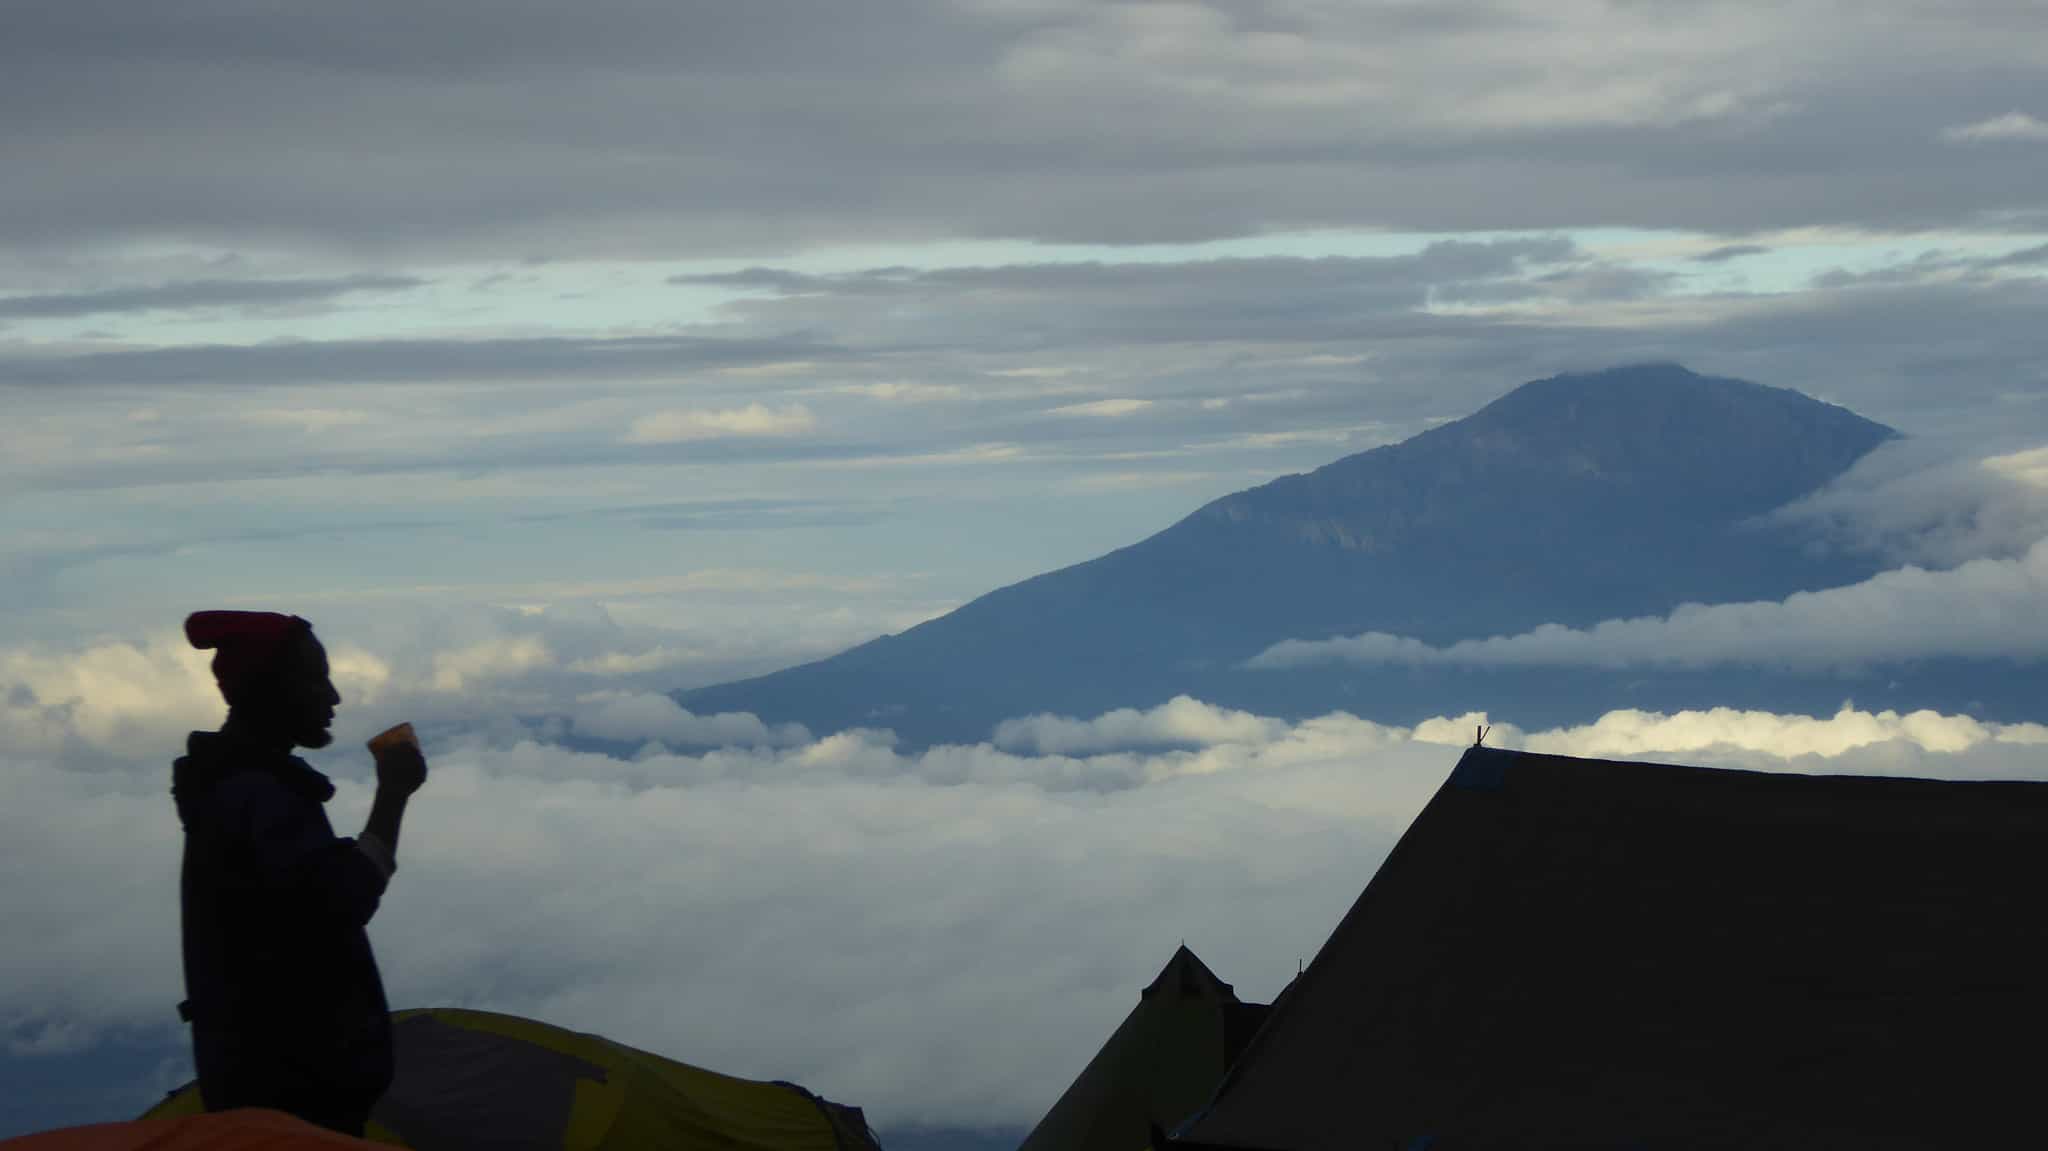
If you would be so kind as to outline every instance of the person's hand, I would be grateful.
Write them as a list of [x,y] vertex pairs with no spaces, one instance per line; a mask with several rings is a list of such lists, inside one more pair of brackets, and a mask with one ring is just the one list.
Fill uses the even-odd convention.
[[427,764],[415,738],[411,738],[410,725],[403,725],[403,735],[397,738],[378,737],[369,744],[375,762],[378,788],[401,798],[410,796],[424,784],[427,774]]
[[376,756],[376,772],[379,790],[389,790],[401,796],[410,796],[424,784],[429,770],[418,745],[407,743],[385,750]]

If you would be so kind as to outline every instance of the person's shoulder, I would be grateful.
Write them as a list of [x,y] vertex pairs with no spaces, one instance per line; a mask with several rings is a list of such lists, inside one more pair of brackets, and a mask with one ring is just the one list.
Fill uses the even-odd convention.
[[230,810],[276,809],[301,806],[298,795],[272,772],[258,768],[246,768],[223,774],[212,788],[215,801]]

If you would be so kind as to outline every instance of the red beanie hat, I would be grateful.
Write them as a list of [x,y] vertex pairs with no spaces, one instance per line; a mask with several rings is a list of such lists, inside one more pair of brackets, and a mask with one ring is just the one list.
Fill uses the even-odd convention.
[[217,650],[211,665],[213,674],[224,695],[252,672],[264,669],[299,629],[310,633],[310,624],[298,616],[268,612],[225,611],[202,611],[191,614],[185,621],[185,634],[195,648]]

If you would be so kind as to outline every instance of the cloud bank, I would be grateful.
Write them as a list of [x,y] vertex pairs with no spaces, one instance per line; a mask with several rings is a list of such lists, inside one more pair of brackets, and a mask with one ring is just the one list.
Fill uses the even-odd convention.
[[1406,636],[1377,632],[1315,640],[1283,639],[1246,662],[1248,669],[1267,670],[1331,664],[1492,667],[1696,668],[1755,666],[1813,671],[1850,670],[1929,659],[2003,659],[2032,663],[2048,658],[2048,502],[2048,448],[2039,447],[1978,458],[1948,443],[1904,441],[1878,448],[1836,483],[1767,517],[1806,530],[1817,547],[1837,547],[1877,555],[1901,565],[1853,585],[1796,593],[1782,601],[1682,605],[1665,615],[1607,620],[1583,629],[1549,623],[1517,635],[1481,637],[1434,645]]
[[1704,6],[1457,0],[1427,6],[1201,2],[1162,4],[876,0],[856,13],[772,0],[707,18],[696,8],[591,0],[568,25],[538,10],[499,12],[489,38],[475,35],[473,8],[451,0],[408,4],[399,36],[384,5],[347,6],[314,17],[217,0],[179,4],[176,17],[106,0],[22,7],[0,52],[0,103],[41,113],[0,130],[0,146],[14,161],[0,242],[265,236],[312,248],[693,254],[889,238],[987,237],[1136,242],[1328,227],[1446,230],[1616,224],[1744,229],[1821,224],[1927,224],[2014,209],[2041,174],[2035,148],[1974,148],[1975,170],[1958,173],[1944,127],[1985,139],[2033,138],[2025,112],[1983,118],[2039,93],[2039,14],[2003,0],[1728,3]]
[[1261,652],[1246,665],[1256,669],[1292,668],[1327,663],[1518,667],[1551,666],[1694,668],[1728,665],[1758,665],[1809,670],[1853,668],[1931,658],[1999,658],[2032,662],[2048,657],[2048,539],[2015,560],[1977,559],[1943,572],[1907,566],[1847,587],[1797,593],[1781,602],[1682,605],[1668,615],[1604,621],[1584,630],[1549,624],[1518,635],[1466,640],[1437,647],[1412,638],[1377,632],[1321,641],[1285,640]]
[[[408,820],[401,873],[372,929],[395,1002],[459,1004],[525,1013],[738,1074],[788,1078],[867,1107],[877,1123],[1029,1124],[1065,1086],[1173,947],[1184,938],[1251,997],[1271,996],[1316,947],[1488,716],[1460,715],[1397,728],[1338,713],[1291,723],[1182,698],[1150,710],[1008,721],[986,743],[901,752],[885,730],[812,734],[740,716],[691,716],[660,695],[603,689],[573,693],[535,668],[442,691],[436,670],[472,661],[442,651],[335,647],[346,737],[312,759],[337,776],[336,825],[354,827],[368,805],[369,770],[357,739],[397,715],[425,716],[433,775]],[[26,945],[0,952],[0,1028],[14,1060],[46,1058],[139,1034],[177,1043],[176,825],[164,786],[184,728],[218,720],[203,662],[164,644],[1,652],[0,917]],[[1579,727],[1524,732],[1500,717],[1488,742],[1554,752],[1791,770],[1994,778],[2048,778],[2048,726],[1844,708],[1830,717],[1736,711],[1614,712]],[[553,712],[499,715],[537,677],[554,684]],[[576,747],[579,735],[630,747],[607,755]],[[557,636],[549,656],[558,665],[575,643]],[[470,635],[446,650],[471,653],[484,642]]]
[[1774,513],[1772,519],[1805,530],[1831,546],[1874,554],[1893,562],[1947,569],[1975,558],[2016,558],[2048,534],[2048,445],[1984,456],[1976,444],[1930,439],[1904,439],[1880,446],[1831,485]]

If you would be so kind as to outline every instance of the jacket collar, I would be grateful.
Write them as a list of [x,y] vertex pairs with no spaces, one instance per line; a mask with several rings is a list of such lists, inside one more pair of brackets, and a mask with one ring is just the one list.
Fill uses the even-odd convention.
[[285,749],[260,742],[229,726],[218,732],[194,731],[188,735],[187,754],[174,762],[172,791],[182,814],[187,804],[229,775],[254,770],[269,772],[294,793],[318,803],[326,803],[336,791],[328,777]]

